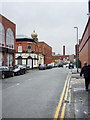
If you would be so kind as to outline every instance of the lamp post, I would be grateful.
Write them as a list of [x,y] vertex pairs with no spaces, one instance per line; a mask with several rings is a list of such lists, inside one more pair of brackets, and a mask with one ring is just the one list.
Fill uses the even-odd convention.
[[76,47],[77,51],[76,49],[77,53],[76,51],[76,57],[77,69],[77,74],[78,72],[78,53],[79,55],[78,46],[78,27],[73,27],[76,29],[77,33],[77,49]]

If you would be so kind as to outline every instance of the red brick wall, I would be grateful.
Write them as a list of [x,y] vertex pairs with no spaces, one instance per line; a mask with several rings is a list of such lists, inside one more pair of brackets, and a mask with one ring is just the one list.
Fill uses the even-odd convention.
[[23,42],[16,42],[15,47],[16,52],[18,52],[18,46],[22,46],[22,50],[26,52],[27,51],[27,47],[30,46],[31,46],[31,48],[33,51],[38,53],[39,49],[37,43],[29,43],[25,41],[21,41]]
[[82,67],[85,60],[86,61],[88,62],[88,42],[87,42],[80,53],[79,54],[79,58],[81,62]]
[[[6,32],[9,27],[12,31],[14,35],[14,45],[15,45],[15,43],[16,39],[15,41],[16,35],[16,25],[8,19],[0,14],[0,22],[3,26],[5,31],[5,48],[6,46]],[[4,54],[4,65],[6,65],[6,58],[7,60],[6,56],[7,58],[7,53],[6,52],[2,53]],[[14,65],[15,63],[15,54],[13,54],[14,58]],[[14,47],[15,47],[15,46],[14,46]]]
[[51,47],[44,42],[38,42],[38,46],[42,49],[42,54],[46,55],[45,56],[45,64],[48,64],[52,62],[52,47]]
[[[89,35],[88,46],[88,64],[90,64],[90,33],[89,31]],[[90,29],[89,28],[89,30],[90,30]]]
[[88,20],[88,21],[83,34],[82,37],[81,42],[80,40],[79,51],[79,59],[81,60],[81,64],[83,67],[83,62],[86,61],[89,65],[90,63],[90,16]]
[[[6,18],[4,16],[0,15],[0,24],[1,22],[5,30],[5,39],[6,37],[6,32],[8,28],[11,28],[12,32],[13,30],[14,36],[14,40],[15,42],[16,34],[16,25],[12,22]],[[6,43],[6,38],[5,41]]]

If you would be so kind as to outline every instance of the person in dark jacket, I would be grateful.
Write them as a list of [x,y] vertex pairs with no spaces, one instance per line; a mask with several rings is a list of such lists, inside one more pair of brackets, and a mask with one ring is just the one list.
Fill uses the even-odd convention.
[[87,62],[84,62],[84,65],[81,70],[80,75],[81,77],[83,73],[85,80],[85,85],[86,91],[88,91],[88,87],[90,82],[89,83],[90,79],[90,65],[87,65]]

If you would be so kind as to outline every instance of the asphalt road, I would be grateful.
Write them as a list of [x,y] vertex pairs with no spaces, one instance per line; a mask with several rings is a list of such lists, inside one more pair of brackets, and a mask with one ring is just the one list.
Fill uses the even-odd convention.
[[31,70],[27,73],[24,75],[17,76],[9,78],[2,80],[2,114],[3,118],[53,118],[58,104],[63,87],[68,73],[68,69],[64,68],[52,68],[54,69],[44,70]]

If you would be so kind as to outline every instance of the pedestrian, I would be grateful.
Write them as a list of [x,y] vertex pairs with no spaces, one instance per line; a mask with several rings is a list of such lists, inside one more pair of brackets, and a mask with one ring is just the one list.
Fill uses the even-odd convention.
[[90,77],[90,65],[87,65],[87,62],[85,60],[84,65],[81,69],[81,70],[80,74],[81,78],[83,73],[85,80],[85,87],[87,92],[88,90],[89,83]]

